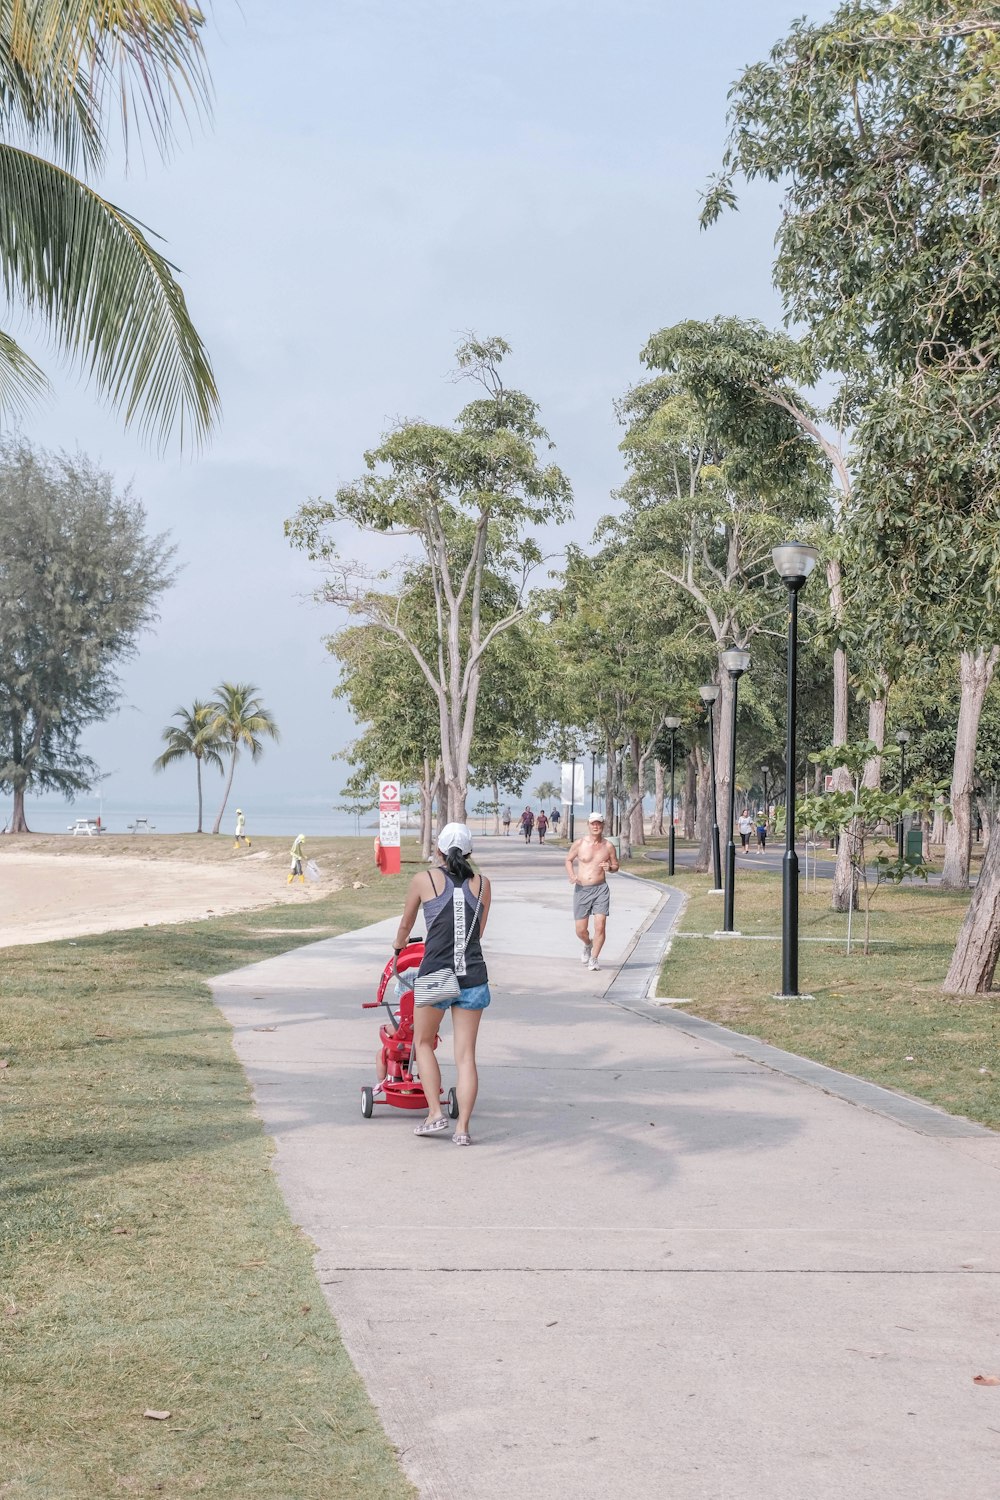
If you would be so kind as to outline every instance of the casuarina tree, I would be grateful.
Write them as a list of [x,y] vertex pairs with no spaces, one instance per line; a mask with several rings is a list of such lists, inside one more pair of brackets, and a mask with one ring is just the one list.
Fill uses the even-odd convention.
[[142,632],[154,622],[160,594],[173,581],[172,550],[163,536],[148,536],[143,507],[127,493],[116,493],[112,476],[83,456],[51,455],[22,441],[0,445],[0,727],[0,790],[14,795],[10,832],[28,832],[23,803],[28,791],[60,791],[69,797],[91,786],[99,770],[80,748],[83,729],[111,715],[120,700],[118,668],[134,652]]

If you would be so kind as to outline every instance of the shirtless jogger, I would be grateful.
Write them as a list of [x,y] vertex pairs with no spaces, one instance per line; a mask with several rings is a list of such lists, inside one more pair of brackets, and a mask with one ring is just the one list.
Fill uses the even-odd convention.
[[[618,872],[619,866],[614,847],[604,837],[604,819],[598,812],[590,813],[588,835],[572,844],[566,856],[566,869],[573,887],[575,928],[583,946],[582,962],[593,972],[599,969],[598,958],[605,941],[607,918],[610,906],[610,894],[606,876],[607,872]],[[594,920],[594,935],[590,937],[589,922],[592,915]]]

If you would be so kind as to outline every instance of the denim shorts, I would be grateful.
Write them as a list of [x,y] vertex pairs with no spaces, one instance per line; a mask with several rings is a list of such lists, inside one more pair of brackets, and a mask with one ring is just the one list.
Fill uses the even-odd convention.
[[483,1010],[491,1004],[491,997],[488,982],[480,985],[461,990],[460,997],[449,1003],[456,1008],[467,1010]]

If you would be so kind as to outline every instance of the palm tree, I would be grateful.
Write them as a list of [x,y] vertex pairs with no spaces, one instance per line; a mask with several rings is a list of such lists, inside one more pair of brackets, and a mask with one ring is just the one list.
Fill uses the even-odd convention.
[[178,759],[190,755],[196,760],[198,799],[198,814],[197,833],[203,833],[202,762],[215,767],[222,773],[223,768],[222,751],[227,742],[217,728],[215,705],[196,699],[190,709],[178,708],[172,717],[179,723],[166,725],[161,736],[167,743],[167,749],[154,761],[154,770],[161,771]]
[[[26,0],[0,0],[0,272],[6,295],[40,320],[60,353],[80,365],[113,408],[162,446],[173,427],[198,441],[206,435],[218,412],[218,396],[209,358],[192,323],[172,264],[153,246],[139,222],[95,192],[76,171],[93,172],[104,165],[110,133],[108,102],[119,101],[126,148],[136,119],[143,118],[157,148],[163,154],[174,140],[172,114],[188,100],[199,113],[207,108],[208,82],[200,36],[201,14],[189,0]],[[23,407],[48,386],[44,373],[7,332],[0,330],[0,416]]]
[[544,803],[558,798],[560,794],[560,789],[556,784],[551,781],[542,781],[533,791],[532,795],[537,798],[540,803]]
[[247,749],[255,763],[263,753],[262,735],[278,742],[280,736],[277,724],[261,702],[256,686],[249,683],[222,683],[215,689],[217,697],[210,706],[214,714],[213,725],[225,743],[227,752],[230,756],[230,767],[223,798],[212,832],[218,834],[231,788],[240,749]]

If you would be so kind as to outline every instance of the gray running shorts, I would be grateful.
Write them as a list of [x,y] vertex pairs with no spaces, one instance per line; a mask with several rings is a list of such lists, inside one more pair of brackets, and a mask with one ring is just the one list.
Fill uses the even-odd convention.
[[594,885],[575,885],[573,900],[574,920],[582,920],[597,914],[608,915],[610,910],[610,890],[607,882],[603,881]]

